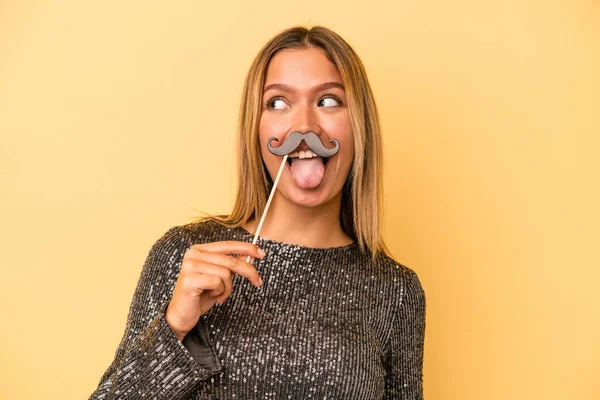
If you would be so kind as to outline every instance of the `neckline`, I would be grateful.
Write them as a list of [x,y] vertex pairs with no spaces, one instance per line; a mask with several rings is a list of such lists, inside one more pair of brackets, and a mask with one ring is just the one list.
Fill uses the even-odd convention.
[[[260,243],[266,244],[272,246],[284,247],[297,250],[316,252],[344,251],[353,249],[357,247],[356,241],[346,245],[333,247],[310,247],[302,245],[288,243],[264,238],[259,236],[257,240],[257,244]],[[250,238],[250,241],[253,241],[255,235],[246,229],[242,226],[239,226],[232,229],[237,229],[241,233]]]

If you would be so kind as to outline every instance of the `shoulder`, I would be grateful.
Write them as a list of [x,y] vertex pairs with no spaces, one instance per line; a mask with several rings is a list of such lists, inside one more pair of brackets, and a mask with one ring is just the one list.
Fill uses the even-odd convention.
[[378,271],[382,273],[390,274],[397,277],[408,277],[417,276],[417,274],[414,270],[399,262],[388,254],[382,252],[378,252],[375,256],[373,260],[373,267]]
[[169,229],[163,235],[155,244],[173,244],[178,243],[184,247],[189,247],[195,244],[224,240],[231,240],[235,238],[235,229],[227,227],[217,221],[209,219],[202,219],[196,221],[174,226]]
[[227,228],[215,221],[209,220],[201,220],[193,222],[173,226],[166,231],[154,241],[148,253],[146,261],[147,266],[151,269],[157,266],[171,266],[174,268],[180,262],[188,248],[197,243],[203,243],[218,240],[227,233]]
[[379,273],[384,280],[388,281],[396,295],[395,298],[397,303],[401,304],[406,297],[415,298],[425,302],[425,292],[420,279],[416,271],[399,262],[387,254],[383,253],[379,253],[375,256],[374,263],[374,267]]

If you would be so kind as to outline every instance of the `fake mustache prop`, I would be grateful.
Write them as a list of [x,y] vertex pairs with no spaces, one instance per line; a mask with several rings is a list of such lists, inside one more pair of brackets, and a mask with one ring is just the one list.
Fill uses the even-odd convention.
[[283,156],[291,153],[298,148],[302,141],[305,141],[308,147],[316,154],[324,158],[330,157],[336,154],[339,150],[339,142],[335,139],[329,140],[329,143],[334,143],[334,147],[330,149],[326,148],[316,133],[312,132],[308,132],[304,134],[298,131],[295,131],[288,136],[279,147],[273,147],[271,144],[272,141],[280,141],[275,137],[270,138],[267,144],[269,151],[275,155],[279,156]]
[[[284,156],[274,182],[264,210],[254,236],[252,243],[256,245],[259,235],[261,229],[272,200],[282,173],[288,158],[289,154],[296,150],[303,140],[305,141],[310,149],[319,156],[326,158],[333,156],[339,151],[340,145],[336,139],[331,139],[328,143],[334,143],[334,148],[330,149],[325,147],[316,133],[310,131],[303,135],[300,131],[295,131],[290,134],[278,148],[271,146],[271,142],[279,140],[274,137],[270,138],[267,144],[268,150],[276,156]],[[247,255],[246,262],[250,263],[252,257]]]

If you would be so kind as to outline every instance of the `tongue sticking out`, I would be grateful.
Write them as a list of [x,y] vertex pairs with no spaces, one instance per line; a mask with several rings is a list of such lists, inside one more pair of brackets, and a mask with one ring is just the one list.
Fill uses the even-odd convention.
[[324,165],[320,157],[313,158],[305,159],[293,158],[291,166],[291,173],[296,185],[304,189],[314,188],[320,184],[324,174]]

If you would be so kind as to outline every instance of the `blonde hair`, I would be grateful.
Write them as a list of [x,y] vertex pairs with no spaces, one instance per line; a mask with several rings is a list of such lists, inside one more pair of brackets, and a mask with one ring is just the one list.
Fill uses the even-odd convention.
[[316,26],[310,29],[302,27],[294,27],[283,31],[271,39],[259,52],[248,71],[243,89],[238,123],[237,158],[238,190],[233,210],[229,216],[209,216],[201,218],[215,220],[229,227],[242,227],[250,220],[260,218],[273,183],[262,161],[258,138],[258,130],[262,107],[264,82],[269,62],[277,52],[286,49],[295,49],[312,47],[322,49],[338,70],[345,88],[354,140],[355,156],[349,175],[343,188],[340,221],[343,231],[356,242],[361,250],[371,252],[374,257],[377,252],[389,253],[383,241],[380,230],[382,215],[382,147],[378,112],[363,64],[350,45],[334,32],[324,27]]

